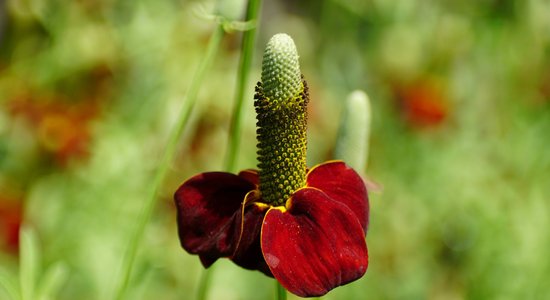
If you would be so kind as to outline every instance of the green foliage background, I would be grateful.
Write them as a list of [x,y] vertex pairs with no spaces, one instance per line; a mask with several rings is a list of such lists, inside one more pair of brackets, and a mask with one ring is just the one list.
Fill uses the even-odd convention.
[[[309,166],[331,159],[344,100],[353,89],[364,89],[371,98],[372,120],[367,176],[382,187],[371,193],[371,220],[367,239],[370,255],[370,267],[363,279],[331,292],[322,299],[541,299],[549,295],[550,265],[550,184],[550,3],[544,0],[422,1],[392,0],[312,0],[308,1],[264,1],[243,123],[244,127],[237,164],[240,169],[256,167],[255,117],[252,102],[253,86],[260,77],[261,54],[266,41],[275,33],[286,32],[294,38],[311,95],[308,160]],[[47,273],[58,286],[52,299],[110,299],[131,234],[184,97],[215,26],[214,3],[208,1],[158,0],[119,1],[107,0],[57,1],[49,0],[0,1],[0,214],[20,206],[23,225],[34,230],[36,240],[26,235],[26,242],[39,258],[22,288]],[[222,170],[228,137],[242,32],[228,32],[198,94],[198,100],[156,204],[154,214],[147,226],[130,281],[128,299],[193,299],[202,270],[198,259],[185,253],[178,244],[172,195],[180,183],[197,172]],[[216,263],[209,299],[268,299],[274,296],[273,282],[257,272],[243,271],[224,259]],[[18,273],[29,274],[19,262],[20,253],[5,240],[7,230],[0,220],[0,283],[19,283]],[[217,11],[230,19],[241,19],[246,2],[224,1]],[[0,288],[0,299],[8,298],[10,293]]]

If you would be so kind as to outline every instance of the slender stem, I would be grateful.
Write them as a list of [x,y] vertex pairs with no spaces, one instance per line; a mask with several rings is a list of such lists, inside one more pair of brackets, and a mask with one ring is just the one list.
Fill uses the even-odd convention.
[[283,288],[279,282],[275,280],[276,284],[276,299],[279,300],[286,300],[287,298],[287,293],[285,289]]
[[115,287],[115,291],[116,299],[123,299],[126,292],[138,248],[141,242],[146,227],[151,217],[158,191],[165,178],[166,174],[175,154],[179,140],[188,121],[195,103],[199,88],[204,78],[206,72],[209,68],[219,48],[224,32],[222,25],[217,25],[209,41],[205,55],[198,68],[192,80],[177,122],[170,135],[168,143],[152,184],[141,212],[137,220],[136,227],[130,239],[128,248],[126,254],[123,259],[120,276]]
[[[257,24],[257,18],[261,4],[261,0],[249,0],[247,10],[246,21],[255,21],[254,26],[249,30],[244,32],[243,36],[239,66],[235,100],[236,103],[233,112],[230,125],[229,140],[225,161],[225,170],[229,172],[234,171],[237,158],[238,148],[241,135],[242,119],[242,113],[244,105],[244,97],[246,86],[248,81],[254,48]],[[200,278],[197,294],[197,300],[205,300],[213,272],[213,265],[208,269],[204,270]]]
[[261,5],[261,0],[250,0],[248,3],[246,21],[254,21],[255,23],[251,29],[243,33],[242,48],[238,73],[238,79],[235,98],[235,106],[233,112],[233,116],[231,120],[230,128],[228,149],[225,162],[225,169],[229,172],[234,172],[241,134],[242,120],[242,113],[244,105],[244,96],[248,81],[253,54],[256,35],[258,15]]
[[211,266],[210,268],[203,271],[199,281],[199,284],[197,292],[197,300],[204,300],[206,299],[208,290],[211,280],[214,266]]

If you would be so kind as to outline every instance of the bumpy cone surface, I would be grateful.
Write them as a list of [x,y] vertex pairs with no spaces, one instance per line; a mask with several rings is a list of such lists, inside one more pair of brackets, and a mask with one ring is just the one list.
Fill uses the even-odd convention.
[[301,75],[296,48],[292,39],[287,34],[277,34],[271,38],[266,47],[263,58],[261,82],[256,86],[255,103],[257,119],[258,156],[260,173],[260,190],[263,200],[274,205],[282,205],[292,193],[305,184],[306,168],[306,154],[307,140],[306,136],[307,118],[307,103],[309,99],[307,85]]

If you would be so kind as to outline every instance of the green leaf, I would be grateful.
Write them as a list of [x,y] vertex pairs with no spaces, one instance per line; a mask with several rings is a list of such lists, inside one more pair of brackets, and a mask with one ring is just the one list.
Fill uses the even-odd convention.
[[21,299],[21,296],[18,289],[17,284],[17,278],[4,269],[0,268],[0,289],[1,287],[10,298],[8,299],[17,300]]
[[34,230],[28,227],[23,227],[20,232],[21,245],[20,252],[20,276],[21,299],[26,300],[35,300],[34,296],[36,285],[37,275],[40,271],[40,263],[38,243]]
[[56,296],[63,284],[66,280],[68,275],[68,267],[63,263],[59,262],[48,268],[48,269],[41,279],[41,281],[36,295],[36,299],[45,300],[56,299],[55,294]]

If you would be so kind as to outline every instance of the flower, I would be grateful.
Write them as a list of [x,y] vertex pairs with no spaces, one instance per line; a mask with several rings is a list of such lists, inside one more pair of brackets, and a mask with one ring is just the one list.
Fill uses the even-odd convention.
[[19,117],[28,122],[35,134],[38,143],[46,153],[52,154],[55,162],[62,166],[66,166],[72,159],[83,159],[88,157],[92,136],[91,124],[98,114],[97,103],[82,101],[74,103],[70,103],[64,100],[60,95],[53,98],[40,97],[28,95],[22,95],[11,100],[10,106],[11,114],[15,117]]
[[14,198],[8,195],[3,190],[3,195],[0,196],[0,249],[4,249],[10,252],[16,253],[19,248],[19,231],[22,223],[23,217],[22,213],[23,211],[20,199]]
[[331,161],[314,167],[307,173],[305,186],[297,190],[280,206],[264,203],[258,188],[259,177],[255,170],[244,170],[237,175],[221,172],[209,172],[194,176],[181,185],[175,195],[179,236],[183,248],[193,254],[198,254],[203,265],[208,267],[221,257],[228,257],[237,264],[247,269],[258,270],[269,276],[274,276],[286,289],[299,296],[320,296],[337,286],[356,280],[364,274],[368,265],[368,253],[364,237],[368,226],[369,212],[367,191],[361,177],[342,161]]
[[226,257],[243,268],[260,271],[278,280],[288,291],[303,297],[321,296],[336,287],[353,281],[363,276],[368,266],[368,253],[365,237],[369,220],[369,207],[367,190],[361,176],[342,161],[329,161],[308,170],[305,163],[307,104],[309,100],[307,85],[299,70],[298,57],[293,41],[288,35],[278,34],[271,39],[266,49],[262,69],[262,82],[256,87],[255,104],[257,115],[258,152],[259,170],[243,170],[238,175],[222,172],[209,172],[199,174],[187,180],[179,187],[174,196],[177,209],[178,233],[182,247],[189,253],[198,255],[204,267],[210,267],[218,258]]
[[443,124],[448,117],[449,113],[449,107],[447,99],[445,95],[445,90],[435,80],[425,79],[419,79],[413,83],[400,86],[396,88],[396,94],[401,106],[404,118],[411,126],[418,128],[433,128]]

